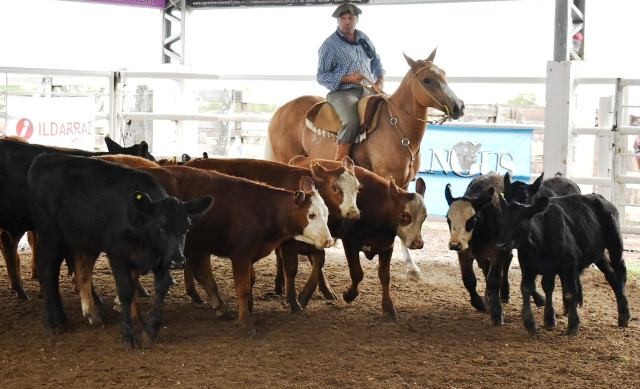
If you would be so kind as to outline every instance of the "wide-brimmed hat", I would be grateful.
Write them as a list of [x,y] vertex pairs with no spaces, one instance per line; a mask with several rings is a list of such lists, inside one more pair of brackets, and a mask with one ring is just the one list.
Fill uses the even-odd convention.
[[343,14],[348,12],[355,16],[359,16],[362,12],[360,8],[353,4],[349,2],[345,2],[337,7],[335,11],[333,12],[332,16],[336,18],[338,18]]

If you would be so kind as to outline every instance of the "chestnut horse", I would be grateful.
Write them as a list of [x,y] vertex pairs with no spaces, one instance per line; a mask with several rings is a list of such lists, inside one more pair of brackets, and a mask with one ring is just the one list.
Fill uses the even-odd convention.
[[[426,116],[428,107],[437,108],[453,119],[461,117],[464,111],[464,103],[452,92],[447,83],[444,71],[433,63],[436,52],[435,48],[427,59],[416,61],[405,55],[405,59],[410,67],[397,89],[391,96],[384,96],[385,101],[378,106],[378,116],[377,125],[367,136],[365,141],[352,145],[351,157],[357,165],[363,167],[385,178],[393,177],[401,188],[406,189],[418,172],[420,160],[420,146],[426,127]],[[335,138],[321,136],[308,129],[305,123],[307,111],[315,104],[325,99],[317,96],[301,96],[287,103],[276,111],[269,124],[265,158],[286,163],[298,154],[315,158],[334,159],[336,146]],[[411,258],[407,249],[403,244],[403,251],[410,278],[420,279],[420,270]]]

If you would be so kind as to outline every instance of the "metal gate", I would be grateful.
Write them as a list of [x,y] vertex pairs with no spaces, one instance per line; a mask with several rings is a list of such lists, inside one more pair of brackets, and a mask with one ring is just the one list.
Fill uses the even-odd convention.
[[613,154],[611,167],[612,187],[611,193],[613,202],[619,210],[622,229],[625,232],[640,233],[640,89],[640,80],[622,79],[616,79],[616,92],[614,97],[613,120],[611,131]]

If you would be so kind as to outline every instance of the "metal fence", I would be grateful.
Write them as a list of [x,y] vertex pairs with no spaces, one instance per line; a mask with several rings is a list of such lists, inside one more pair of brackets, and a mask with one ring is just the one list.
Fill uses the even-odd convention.
[[[297,95],[325,93],[316,85],[314,76],[252,75],[227,75],[185,72],[89,71],[65,69],[23,68],[0,67],[0,132],[5,129],[12,96],[38,95],[61,96],[85,94],[96,98],[97,149],[101,148],[102,137],[108,134],[126,145],[144,139],[151,143],[155,154],[159,151],[153,144],[153,138],[164,140],[173,137],[176,142],[171,149],[160,150],[160,155],[171,153],[176,156],[187,150],[198,152],[192,143],[213,138],[217,151],[212,154],[233,154],[234,146],[246,146],[243,156],[262,157],[260,140],[266,135],[266,125],[272,112],[248,112],[241,94],[250,86],[277,93],[286,88],[294,90]],[[594,153],[589,162],[573,161],[577,165],[586,165],[585,169],[570,175],[586,192],[595,191],[611,199],[620,211],[622,228],[625,232],[640,233],[640,166],[632,149],[633,141],[640,133],[640,128],[629,121],[635,112],[640,117],[640,106],[631,90],[640,88],[640,80],[605,78],[576,78],[578,94],[581,88],[599,88],[597,94],[604,97],[595,102],[578,101],[587,118],[592,115],[594,126],[576,122],[573,131],[574,138],[591,138],[575,147],[584,147],[573,155]],[[513,86],[544,90],[546,79],[542,77],[449,77],[449,84],[460,95],[473,88],[484,90]],[[523,126],[534,129],[535,137],[532,153],[533,174],[539,173],[541,169],[544,122],[539,120],[532,122],[524,123],[512,122],[509,126]],[[273,107],[283,103],[283,98],[270,100],[268,96],[252,97],[262,104]],[[72,90],[54,87],[66,80],[76,85],[89,85]],[[400,82],[402,77],[390,76],[385,78],[388,87]],[[202,89],[208,89],[229,92],[202,96]],[[194,100],[198,100],[207,107],[200,110]],[[21,89],[11,88],[17,83],[27,85]],[[153,99],[153,104],[145,103],[142,97]],[[499,128],[501,124],[482,123]],[[478,101],[486,109],[487,101]],[[169,92],[162,92],[168,86]]]

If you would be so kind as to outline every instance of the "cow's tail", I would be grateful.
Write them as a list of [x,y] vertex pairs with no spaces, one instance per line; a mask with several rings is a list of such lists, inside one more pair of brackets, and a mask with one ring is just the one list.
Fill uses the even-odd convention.
[[267,134],[265,144],[264,154],[264,158],[265,160],[274,161],[274,153],[273,148],[270,141],[270,137],[268,133]]
[[597,196],[598,198],[597,205],[600,219],[602,224],[601,228],[604,235],[605,244],[608,252],[609,252],[609,260],[613,268],[616,269],[620,266],[624,266],[624,263],[622,259],[623,247],[623,240],[620,229],[619,216],[616,207],[601,196]]

